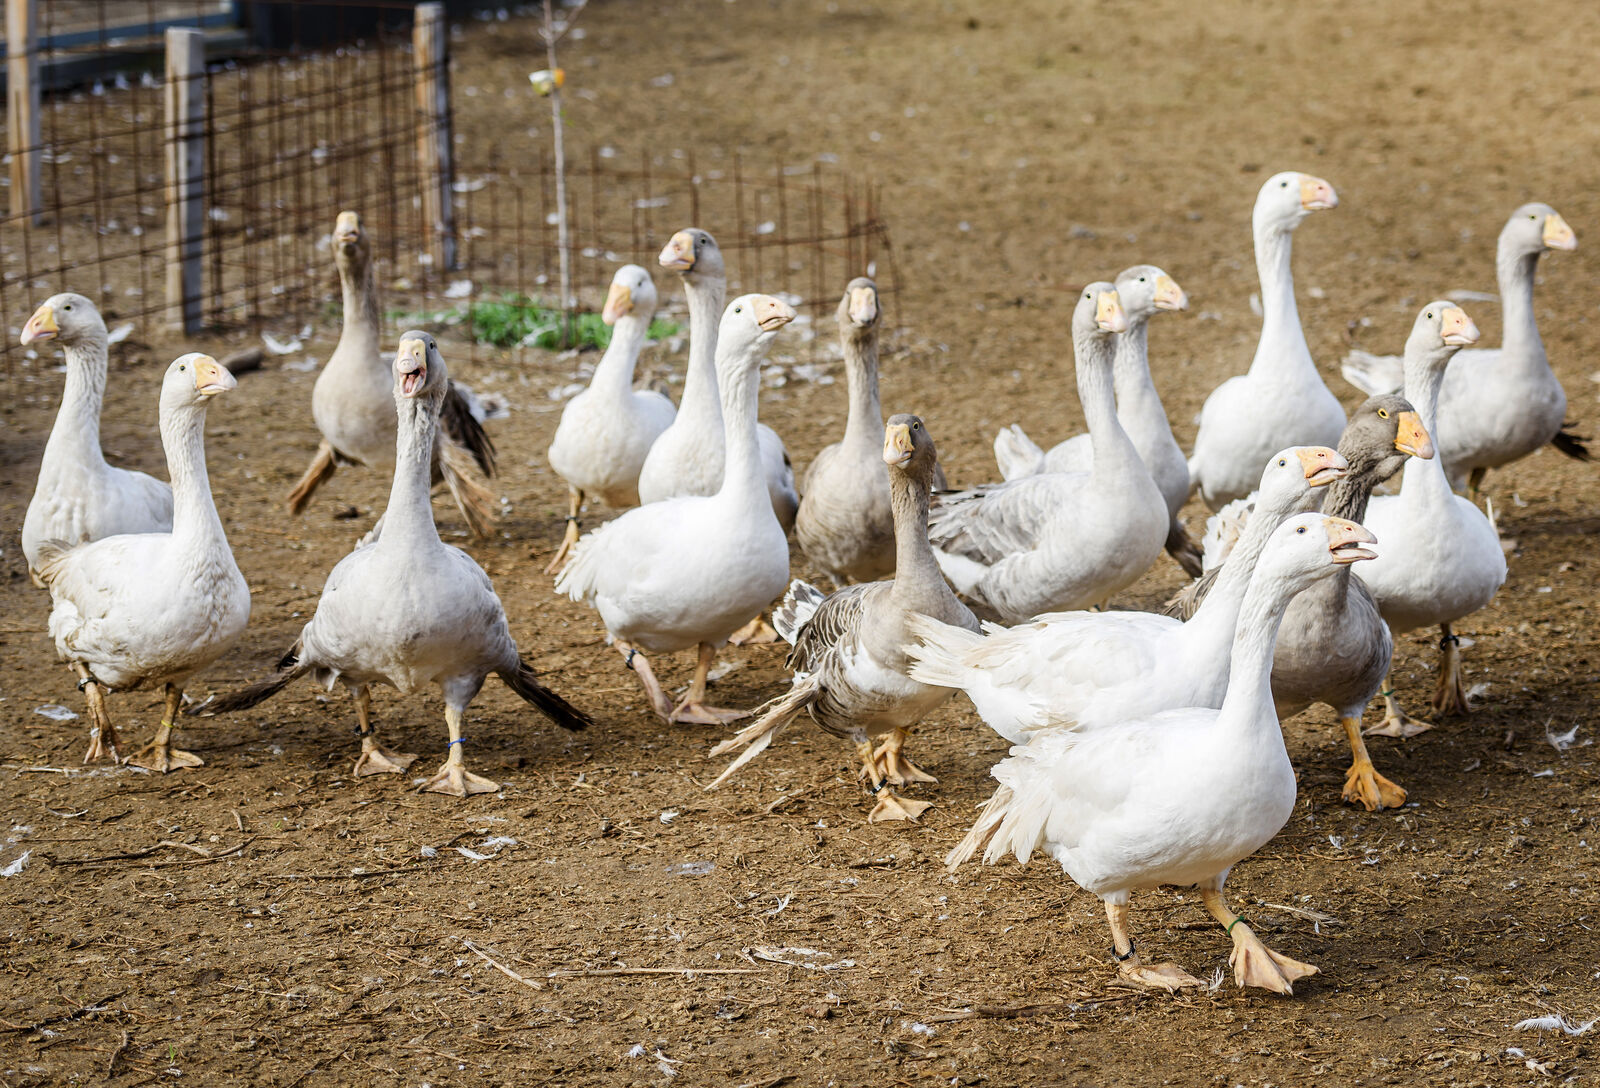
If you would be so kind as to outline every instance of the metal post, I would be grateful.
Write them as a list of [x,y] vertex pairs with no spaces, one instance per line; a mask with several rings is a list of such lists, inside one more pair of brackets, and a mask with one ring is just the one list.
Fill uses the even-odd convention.
[[452,201],[453,161],[448,64],[448,31],[443,3],[429,2],[416,5],[413,34],[416,90],[419,172],[421,176],[424,222],[436,271],[441,273],[456,267],[457,255]]
[[38,222],[42,203],[40,99],[37,57],[37,0],[6,0],[7,49],[8,149],[10,156],[11,215],[15,217],[28,216],[33,224]]
[[167,241],[167,299],[169,324],[189,334],[198,330],[202,320],[201,300],[203,265],[205,129],[204,39],[202,30],[187,28],[171,28],[166,31],[165,110]]

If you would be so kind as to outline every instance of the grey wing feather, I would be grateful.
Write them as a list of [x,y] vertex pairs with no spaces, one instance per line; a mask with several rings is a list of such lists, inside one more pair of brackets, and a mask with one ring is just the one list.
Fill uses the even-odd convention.
[[938,495],[929,518],[930,541],[936,549],[987,564],[993,564],[1009,556],[1034,549],[1050,511],[1058,505],[1050,500],[1063,474],[1028,477],[1007,483],[983,485],[969,490]]
[[1221,573],[1223,566],[1218,566],[1206,571],[1198,578],[1187,584],[1165,602],[1161,609],[1161,614],[1187,621],[1197,612]]
[[799,631],[787,663],[790,670],[797,673],[814,673],[825,655],[859,628],[870,599],[892,583],[875,582],[849,586],[830,595],[818,606],[808,622]]

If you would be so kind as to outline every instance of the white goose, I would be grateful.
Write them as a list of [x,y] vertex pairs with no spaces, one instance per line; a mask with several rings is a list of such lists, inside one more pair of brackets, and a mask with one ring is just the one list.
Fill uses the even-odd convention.
[[[715,362],[727,466],[720,489],[710,496],[683,495],[640,506],[582,537],[556,581],[556,591],[596,608],[611,639],[635,670],[654,708],[666,720],[718,724],[745,714],[705,705],[707,674],[718,648],[782,593],[788,581],[788,545],[770,500],[757,430],[760,358],[776,332],[795,318],[795,309],[769,295],[743,295],[730,303],[721,321]],[[698,666],[687,696],[674,708],[641,652],[670,652],[697,646]]]
[[[892,787],[913,781],[936,782],[901,754],[909,729],[953,694],[953,689],[922,684],[907,677],[910,621],[928,616],[966,632],[977,632],[978,622],[944,582],[927,541],[929,495],[937,472],[937,451],[920,418],[903,413],[888,420],[879,458],[889,469],[896,555],[892,580],[849,586],[827,596],[801,580],[793,583],[773,622],[794,647],[788,663],[794,674],[790,691],[767,705],[756,722],[711,750],[714,757],[744,746],[747,750],[706,788],[714,788],[758,754],[804,710],[829,734],[851,740],[877,802],[867,820],[917,819],[931,803],[901,798]],[[872,742],[881,736],[883,744],[875,750]]]
[[1082,290],[1071,321],[1078,391],[1093,442],[1092,468],[1087,472],[1049,473],[941,496],[930,517],[930,535],[941,567],[959,592],[979,601],[1008,622],[1018,622],[1044,612],[1088,607],[1100,603],[1138,579],[1161,553],[1171,520],[1164,499],[1118,420],[1112,386],[1110,336],[1125,329],[1126,319],[1112,284],[1099,281]]
[[[685,285],[690,321],[690,349],[679,413],[652,446],[639,475],[640,500],[647,504],[678,496],[710,496],[722,488],[725,451],[722,409],[718,393],[717,344],[727,286],[723,259],[715,240],[705,231],[691,227],[672,236],[658,259],[662,267],[681,273]],[[760,465],[774,511],[786,534],[793,526],[799,503],[792,466],[782,440],[764,423],[757,428]]]
[[[310,465],[285,500],[290,514],[300,514],[316,490],[343,464],[361,464],[381,470],[393,467],[396,430],[390,357],[380,349],[380,314],[371,244],[358,213],[347,211],[338,213],[333,238],[343,297],[343,326],[338,344],[319,374],[313,390],[312,413],[322,439]],[[488,477],[495,473],[495,450],[462,390],[452,386],[446,398],[432,468],[434,482],[444,481],[474,536],[487,536],[498,514],[493,493],[474,476],[474,467]]]
[[370,715],[370,686],[384,683],[407,695],[436,683],[443,693],[448,740],[446,761],[421,789],[460,797],[499,790],[501,784],[465,770],[462,729],[467,708],[491,672],[561,728],[576,730],[591,724],[589,718],[540,683],[510,634],[504,610],[486,574],[467,553],[440,540],[431,512],[430,475],[441,409],[449,393],[449,377],[434,339],[424,332],[403,333],[392,366],[397,422],[396,468],[382,532],[373,543],[348,553],[330,572],[314,614],[273,675],[235,694],[207,702],[191,712],[208,716],[253,707],[306,673],[328,688],[341,681],[355,698],[361,749],[353,774],[403,773],[417,756],[393,752],[378,743]]
[[1323,381],[1311,357],[1297,312],[1291,266],[1292,233],[1310,212],[1338,206],[1337,194],[1325,180],[1294,172],[1284,172],[1269,178],[1258,194],[1252,218],[1263,315],[1261,335],[1249,372],[1227,379],[1212,392],[1203,406],[1193,454],[1189,462],[1191,479],[1207,506],[1214,510],[1252,490],[1260,463],[1286,441],[1335,446],[1346,422],[1342,408]]
[[[1366,512],[1366,523],[1388,542],[1380,559],[1361,570],[1361,577],[1377,600],[1381,614],[1395,635],[1437,623],[1441,629],[1442,663],[1432,703],[1436,713],[1464,712],[1469,709],[1461,671],[1459,642],[1450,625],[1488,605],[1507,576],[1506,562],[1494,524],[1474,504],[1453,492],[1438,458],[1407,465],[1399,494],[1373,497]],[[1437,436],[1436,415],[1447,366],[1459,348],[1476,342],[1479,333],[1470,318],[1452,302],[1436,301],[1423,308],[1405,345],[1405,389],[1429,433]],[[1431,727],[1404,714],[1394,697],[1392,680],[1385,686],[1386,718],[1372,733],[1407,737]]]
[[106,708],[105,693],[157,685],[164,687],[165,711],[153,739],[127,762],[161,772],[204,763],[197,755],[170,747],[170,737],[186,680],[230,648],[245,630],[250,612],[250,592],[233,558],[210,491],[203,444],[206,409],[211,397],[237,387],[234,377],[210,356],[191,352],[169,364],[160,393],[160,433],[172,482],[174,507],[171,531],[116,535],[78,546],[47,540],[39,548],[39,574],[53,598],[49,629],[61,658],[73,666],[85,691],[93,733],[86,762],[106,754],[117,759],[117,737]]
[[1046,613],[1030,623],[1010,628],[987,623],[983,636],[921,616],[911,618],[910,629],[922,642],[909,648],[911,677],[924,683],[963,690],[983,720],[1012,744],[1023,744],[1040,731],[1075,723],[1085,727],[1187,706],[1220,706],[1228,681],[1228,657],[1251,573],[1273,530],[1287,517],[1314,507],[1317,490],[1344,475],[1346,460],[1327,447],[1287,448],[1269,461],[1261,476],[1256,510],[1211,592],[1187,623],[1169,616],[1133,611]]
[[[1496,267],[1502,310],[1502,347],[1461,350],[1450,363],[1439,393],[1438,414],[1443,436],[1438,454],[1454,491],[1469,487],[1475,497],[1486,471],[1511,463],[1552,442],[1571,457],[1588,459],[1582,440],[1563,431],[1567,401],[1562,386],[1550,366],[1535,320],[1533,305],[1534,279],[1539,259],[1546,250],[1574,250],[1578,244],[1571,228],[1549,204],[1529,203],[1514,210],[1498,237]],[[1403,391],[1405,378],[1403,356],[1376,356],[1358,350],[1350,352],[1342,369],[1347,381],[1370,394]]]
[[657,391],[632,388],[636,364],[656,308],[657,294],[648,270],[629,263],[616,271],[602,313],[602,321],[614,328],[612,338],[591,379],[590,386],[567,403],[547,455],[550,465],[569,485],[570,507],[564,539],[545,571],[551,575],[561,568],[579,536],[579,513],[586,494],[599,496],[606,504],[619,508],[639,504],[638,477],[652,444],[671,425],[676,413],[671,401]]
[[[1150,374],[1147,341],[1149,319],[1158,312],[1187,310],[1188,296],[1168,274],[1154,266],[1139,264],[1118,275],[1115,284],[1129,327],[1114,340],[1114,382],[1118,417],[1166,501],[1172,519],[1166,549],[1192,577],[1200,573],[1199,557],[1178,516],[1191,490],[1187,460],[1171,432],[1167,416]],[[994,444],[996,460],[1003,478],[1009,480],[1045,472],[1087,471],[1092,465],[1092,438],[1081,433],[1059,443],[1046,452],[1040,449],[1016,423],[998,432]]]
[[971,831],[946,859],[952,870],[981,849],[990,864],[1012,853],[1024,864],[1036,849],[1051,855],[1077,884],[1103,899],[1121,976],[1136,984],[1171,990],[1204,984],[1173,963],[1143,964],[1127,928],[1128,905],[1132,892],[1165,884],[1198,886],[1204,906],[1232,938],[1235,982],[1289,994],[1295,981],[1317,970],[1268,949],[1226,903],[1222,887],[1233,866],[1273,839],[1295,807],[1296,783],[1272,701],[1271,672],[1276,626],[1293,595],[1348,563],[1372,556],[1373,535],[1351,521],[1310,513],[1297,515],[1276,529],[1252,576],[1233,642],[1227,690],[1220,709],[1186,708],[1123,720],[1110,729],[1053,729],[1014,749],[992,772],[1000,785]]
[[107,465],[100,445],[100,418],[107,373],[108,334],[104,322],[92,302],[79,294],[65,293],[48,298],[29,318],[19,338],[23,346],[52,339],[62,346],[66,369],[61,405],[41,460],[37,484],[23,521],[21,540],[30,575],[43,587],[37,570],[41,547],[45,540],[77,544],[119,534],[165,532],[172,526],[173,500],[170,485],[146,474]]

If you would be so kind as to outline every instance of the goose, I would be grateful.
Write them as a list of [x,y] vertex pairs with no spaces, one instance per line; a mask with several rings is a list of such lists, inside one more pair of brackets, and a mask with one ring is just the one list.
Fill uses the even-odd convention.
[[1117,418],[1112,387],[1110,336],[1126,329],[1126,319],[1113,284],[1099,281],[1082,290],[1072,320],[1078,391],[1093,442],[1092,469],[1082,472],[1044,474],[942,495],[930,515],[930,536],[941,567],[958,591],[1012,624],[1044,612],[1095,606],[1138,579],[1161,553],[1170,523],[1166,503]]
[[[597,609],[611,641],[635,671],[654,709],[665,721],[718,724],[746,715],[742,712],[706,706],[707,674],[718,648],[783,593],[789,579],[787,538],[770,501],[757,428],[760,360],[777,331],[796,317],[795,309],[771,296],[747,293],[729,304],[720,323],[715,364],[727,461],[722,485],[712,496],[682,495],[642,505],[583,536],[556,580],[555,591]],[[668,700],[643,653],[671,652],[691,647],[698,647],[698,665],[688,693],[676,707]]]
[[[795,537],[808,558],[825,572],[837,589],[852,581],[869,582],[889,576],[895,570],[896,538],[891,499],[890,475],[881,461],[882,412],[878,387],[878,330],[881,311],[876,284],[870,278],[858,277],[849,282],[836,313],[845,364],[849,399],[844,439],[822,449],[808,469],[795,524]],[[944,476],[936,463],[932,480],[933,491],[945,488]]]
[[[1501,348],[1462,349],[1450,363],[1439,393],[1439,458],[1454,491],[1466,486],[1475,499],[1487,471],[1513,462],[1550,443],[1576,459],[1588,460],[1588,451],[1580,439],[1564,430],[1566,399],[1563,388],[1551,368],[1536,323],[1533,307],[1534,279],[1540,257],[1547,250],[1573,251],[1578,243],[1571,226],[1548,204],[1528,203],[1514,210],[1498,237],[1496,266],[1504,328]],[[1342,369],[1347,381],[1368,393],[1407,391],[1402,356],[1376,356],[1357,350],[1350,353]]]
[[1122,720],[1113,729],[1053,729],[1014,749],[991,773],[1000,784],[969,833],[945,859],[951,871],[982,849],[989,864],[1013,853],[1024,865],[1036,849],[1050,854],[1076,884],[1103,899],[1121,977],[1136,985],[1169,990],[1204,985],[1174,963],[1146,964],[1138,954],[1127,927],[1131,892],[1164,884],[1198,887],[1205,907],[1232,938],[1235,982],[1289,995],[1294,982],[1318,970],[1268,949],[1245,921],[1229,909],[1222,889],[1232,867],[1275,837],[1293,811],[1297,786],[1273,706],[1270,679],[1276,626],[1293,595],[1347,564],[1372,557],[1373,534],[1352,522],[1316,513],[1297,514],[1275,530],[1253,573],[1234,636],[1226,695],[1220,708],[1183,708]]
[[352,772],[357,776],[405,772],[417,755],[394,752],[379,743],[370,712],[370,686],[384,683],[407,695],[437,683],[443,695],[448,738],[446,762],[420,788],[461,798],[500,790],[500,784],[465,769],[463,728],[466,711],[491,672],[558,726],[575,731],[592,723],[589,717],[542,684],[518,651],[500,601],[487,575],[467,553],[440,540],[431,511],[430,476],[441,413],[450,394],[449,375],[434,338],[424,332],[404,332],[392,363],[397,429],[394,476],[383,531],[374,541],[349,553],[331,570],[313,616],[272,675],[239,691],[189,710],[205,717],[254,707],[305,674],[328,689],[342,681],[355,700],[361,751]]
[[[1367,512],[1366,523],[1394,544],[1360,575],[1376,599],[1383,618],[1395,635],[1436,623],[1440,626],[1442,662],[1432,704],[1436,713],[1463,713],[1470,709],[1462,679],[1459,642],[1451,624],[1489,604],[1506,578],[1507,567],[1495,525],[1472,502],[1453,493],[1442,464],[1436,459],[1408,466],[1398,494],[1373,498]],[[1433,434],[1446,370],[1458,348],[1476,342],[1479,333],[1470,318],[1455,304],[1440,300],[1424,306],[1405,345],[1405,388],[1425,427]],[[1399,706],[1390,683],[1384,687],[1385,721],[1371,733],[1404,737],[1427,730],[1430,723],[1409,718]]]
[[1228,378],[1210,394],[1203,406],[1189,468],[1192,482],[1212,511],[1250,492],[1259,464],[1284,442],[1335,445],[1346,423],[1343,410],[1318,373],[1307,346],[1296,307],[1291,265],[1292,233],[1310,212],[1337,207],[1338,199],[1332,187],[1321,178],[1286,171],[1269,178],[1258,193],[1252,219],[1263,316],[1261,335],[1248,373]]
[[920,642],[909,649],[911,677],[921,683],[964,690],[985,722],[1010,743],[1023,744],[1040,731],[1075,722],[1082,726],[1189,706],[1220,706],[1227,687],[1228,659],[1240,610],[1256,559],[1281,520],[1314,507],[1317,490],[1341,478],[1348,466],[1337,452],[1322,446],[1285,449],[1267,462],[1260,479],[1259,516],[1250,521],[1217,589],[1187,622],[1150,612],[1084,611],[1045,614],[1026,624],[1010,628],[988,623],[983,637],[924,616],[913,617],[909,627]]
[[635,390],[633,382],[637,359],[646,339],[658,296],[647,269],[629,263],[616,271],[602,313],[602,320],[616,330],[586,389],[567,403],[547,455],[550,465],[568,484],[570,504],[564,539],[544,573],[558,572],[579,537],[579,513],[586,494],[599,496],[606,504],[619,508],[639,504],[638,476],[653,442],[672,424],[676,411],[670,400],[654,390]]
[[166,701],[155,737],[126,761],[157,772],[204,765],[199,755],[171,747],[171,736],[186,681],[229,649],[244,632],[250,613],[250,591],[234,560],[212,497],[205,461],[204,424],[210,398],[237,387],[236,379],[209,355],[189,352],[169,364],[162,381],[159,411],[161,439],[172,483],[173,513],[171,530],[111,535],[85,544],[45,540],[38,548],[38,572],[53,600],[48,629],[61,659],[73,668],[85,693],[92,730],[87,762],[109,755],[116,762],[118,739],[105,703],[108,692],[160,686]]
[[[322,440],[310,465],[286,498],[289,513],[299,515],[319,486],[332,476],[340,464],[362,464],[379,470],[392,467],[396,440],[389,357],[380,350],[380,315],[370,239],[357,212],[343,211],[336,218],[333,240],[343,299],[343,327],[338,344],[319,375],[313,389],[312,412]],[[452,385],[446,398],[432,469],[434,482],[444,481],[474,536],[486,537],[496,516],[493,494],[473,476],[473,463],[487,477],[495,473],[495,449],[460,390]]]
[[[1290,604],[1279,628],[1272,675],[1274,701],[1280,718],[1286,720],[1317,702],[1331,707],[1339,717],[1353,756],[1341,797],[1370,811],[1404,805],[1408,793],[1376,771],[1362,736],[1362,712],[1383,687],[1393,653],[1393,639],[1367,586],[1347,568],[1299,594]],[[1321,512],[1360,523],[1365,519],[1373,488],[1399,471],[1408,457],[1433,457],[1432,442],[1415,409],[1406,399],[1392,394],[1371,398],[1354,412],[1338,447],[1351,470],[1325,492]],[[1206,596],[1206,590],[1232,562],[1213,570],[1175,601],[1169,613],[1185,619]]]
[[[1166,550],[1192,577],[1200,574],[1199,557],[1178,516],[1191,490],[1187,460],[1172,434],[1165,410],[1150,375],[1147,347],[1148,321],[1157,312],[1187,310],[1187,294],[1166,272],[1152,265],[1137,265],[1122,272],[1114,282],[1127,317],[1128,329],[1114,341],[1114,382],[1118,418],[1165,499],[1171,518]],[[1092,465],[1092,442],[1089,434],[1077,434],[1044,452],[1015,424],[998,432],[994,445],[997,464],[1004,480],[1046,472],[1087,471]]]
[[43,588],[37,565],[45,540],[79,544],[115,535],[168,532],[172,527],[173,499],[169,484],[143,473],[107,465],[100,445],[100,416],[106,385],[108,336],[104,321],[92,302],[80,294],[62,293],[45,300],[28,319],[19,338],[23,346],[50,340],[61,344],[66,370],[61,405],[42,457],[36,487],[25,514],[20,538],[31,578]]
[[[711,750],[713,758],[742,747],[746,749],[708,788],[715,788],[764,749],[804,710],[826,732],[851,741],[862,764],[862,775],[878,799],[867,821],[917,819],[931,804],[898,796],[892,786],[936,780],[905,759],[901,751],[910,728],[953,694],[953,688],[921,684],[907,677],[908,620],[926,617],[966,632],[977,632],[979,623],[945,583],[927,540],[927,513],[937,465],[937,450],[922,420],[913,414],[893,415],[885,429],[880,459],[888,467],[896,553],[892,579],[847,587],[827,596],[805,582],[795,581],[774,617],[777,628],[794,647],[787,664],[794,673],[791,690],[768,705],[753,724]],[[874,751],[875,737],[884,742]]]
[[[717,357],[718,329],[727,289],[722,254],[713,237],[704,230],[690,228],[674,233],[658,258],[662,267],[682,274],[687,298],[690,327],[690,349],[679,413],[652,446],[639,475],[639,497],[645,505],[678,496],[710,496],[722,488],[724,464],[723,409],[719,402]],[[781,439],[766,425],[757,426],[760,464],[774,510],[786,534],[793,527],[799,504],[792,465]]]

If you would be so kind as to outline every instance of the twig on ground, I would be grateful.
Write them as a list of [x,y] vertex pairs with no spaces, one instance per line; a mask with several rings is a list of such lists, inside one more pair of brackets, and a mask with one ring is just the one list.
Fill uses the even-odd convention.
[[495,960],[468,939],[461,938],[463,945],[491,966],[513,980],[534,990],[541,990],[545,987],[543,983],[526,978],[505,965]]

